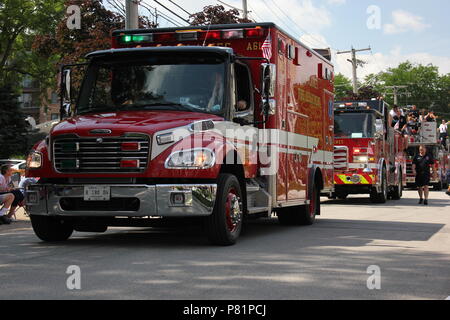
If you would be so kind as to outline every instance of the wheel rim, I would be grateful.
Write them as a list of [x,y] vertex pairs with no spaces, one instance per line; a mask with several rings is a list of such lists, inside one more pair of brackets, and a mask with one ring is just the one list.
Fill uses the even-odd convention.
[[234,232],[238,227],[241,221],[241,215],[240,200],[235,189],[230,189],[227,196],[226,201],[225,207],[226,219],[227,227],[230,232]]

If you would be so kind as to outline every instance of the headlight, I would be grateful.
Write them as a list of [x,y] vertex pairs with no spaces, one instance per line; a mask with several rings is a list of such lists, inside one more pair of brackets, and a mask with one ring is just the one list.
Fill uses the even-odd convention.
[[354,163],[367,163],[369,160],[370,159],[366,156],[355,156],[353,157]]
[[207,149],[191,149],[189,150],[184,150],[175,152],[171,154],[168,158],[165,163],[165,167],[169,169],[208,169],[215,165],[215,155],[211,150]]
[[27,168],[32,169],[37,169],[42,167],[42,155],[41,153],[36,151],[32,151],[29,155],[27,159]]

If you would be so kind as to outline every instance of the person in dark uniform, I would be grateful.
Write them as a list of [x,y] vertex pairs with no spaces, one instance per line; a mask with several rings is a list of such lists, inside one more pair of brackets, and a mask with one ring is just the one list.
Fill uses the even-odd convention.
[[436,172],[434,164],[434,160],[431,154],[428,154],[426,146],[422,145],[419,149],[419,154],[416,155],[413,160],[413,171],[416,177],[416,184],[420,198],[419,204],[429,205],[428,204],[430,178],[431,180],[430,167],[431,167],[433,171],[433,176],[436,176]]

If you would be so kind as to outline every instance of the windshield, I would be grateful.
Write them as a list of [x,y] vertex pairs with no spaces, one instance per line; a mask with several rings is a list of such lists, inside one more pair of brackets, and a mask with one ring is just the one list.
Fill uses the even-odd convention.
[[335,113],[335,138],[372,138],[375,132],[375,116],[371,113]]
[[163,56],[153,56],[137,60],[115,59],[96,61],[89,68],[81,93],[77,110],[78,114],[87,112],[133,110],[178,110],[219,114],[223,112],[225,91],[225,65],[222,59],[209,56],[182,55],[178,56],[167,55]]

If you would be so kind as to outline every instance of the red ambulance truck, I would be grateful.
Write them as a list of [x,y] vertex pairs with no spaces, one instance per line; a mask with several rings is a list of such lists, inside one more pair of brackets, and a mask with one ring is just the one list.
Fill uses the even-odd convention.
[[[328,50],[316,51],[305,46],[271,23],[253,24],[215,25],[199,27],[115,31],[112,36],[112,49],[88,54],[89,62],[77,101],[65,109],[67,114],[61,122],[54,126],[47,138],[35,146],[28,158],[28,176],[42,179],[27,192],[27,204],[35,234],[44,241],[59,241],[68,239],[74,231],[105,232],[109,226],[141,226],[176,218],[196,218],[203,224],[206,235],[213,244],[233,245],[240,234],[244,218],[267,217],[276,212],[281,224],[312,224],[320,213],[320,194],[333,192],[333,68]],[[62,80],[64,87],[70,88],[70,68],[64,67]]]

